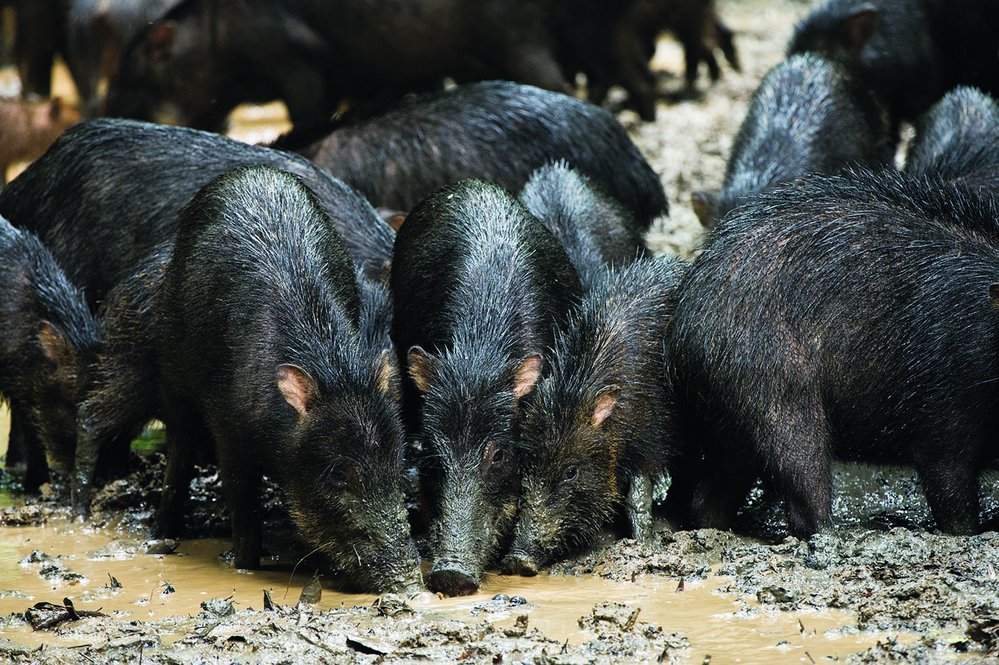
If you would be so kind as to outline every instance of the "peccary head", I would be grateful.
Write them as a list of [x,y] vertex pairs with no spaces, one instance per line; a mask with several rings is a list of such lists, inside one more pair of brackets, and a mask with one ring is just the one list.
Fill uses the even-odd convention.
[[621,434],[614,422],[620,399],[618,387],[611,385],[599,385],[581,376],[557,376],[558,368],[540,382],[534,399],[528,407],[524,418],[521,462],[522,478],[519,514],[510,551],[501,564],[507,573],[532,575],[559,555],[577,548],[593,540],[603,526],[611,520],[621,499],[621,485],[618,475],[618,456],[622,447]]
[[531,392],[541,372],[542,360],[538,353],[518,359],[479,358],[473,350],[468,358],[457,348],[435,357],[418,346],[409,350],[409,370],[415,385],[424,396],[421,436],[425,454],[424,483],[432,500],[429,541],[434,563],[427,582],[430,589],[452,595],[464,595],[476,591],[484,568],[492,559],[512,524],[516,512],[519,478],[514,452],[516,437],[515,422],[520,400]]
[[879,9],[872,3],[855,1],[831,0],[812,12],[796,26],[794,34],[788,48],[788,55],[809,51],[818,53],[848,65],[859,62],[861,53],[877,29],[880,16]]
[[122,59],[122,63],[109,88],[107,100],[107,115],[145,120],[217,131],[224,128],[225,119],[232,105],[222,95],[231,93],[232,83],[226,84],[224,62],[213,49],[215,38],[211,24],[211,12],[196,9],[208,3],[185,3],[191,8],[181,7],[171,15],[152,24],[144,34],[134,41]]
[[4,291],[4,301],[0,308],[0,394],[15,402],[30,421],[52,464],[63,474],[72,470],[76,438],[76,405],[87,385],[86,373],[97,351],[97,327],[81,292],[71,285],[51,254],[34,235],[15,229],[0,217],[0,283]]
[[303,368],[284,364],[276,369],[277,387],[287,403],[296,410],[298,421],[288,445],[288,463],[283,483],[290,499],[292,516],[306,543],[327,555],[359,588],[380,592],[410,590],[421,586],[419,555],[411,538],[403,491],[404,434],[399,412],[399,379],[394,351],[387,349],[370,359],[352,358],[356,365],[347,374],[360,380],[343,380],[337,385],[318,381]]

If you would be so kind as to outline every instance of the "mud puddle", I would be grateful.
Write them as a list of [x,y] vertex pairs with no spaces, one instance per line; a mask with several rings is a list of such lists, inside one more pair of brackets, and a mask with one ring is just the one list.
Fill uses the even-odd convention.
[[[839,659],[870,647],[887,637],[884,633],[841,634],[854,618],[843,611],[747,612],[747,607],[759,607],[754,600],[739,603],[717,590],[732,581],[726,576],[685,580],[681,588],[676,578],[643,574],[631,582],[609,581],[594,575],[524,578],[490,575],[477,595],[444,600],[426,596],[408,602],[407,607],[428,626],[445,619],[473,625],[484,622],[500,633],[517,632],[526,615],[527,626],[549,641],[581,648],[600,638],[605,623],[627,633],[639,626],[638,640],[659,645],[642,631],[665,637],[660,654],[673,651],[695,663],[710,655],[714,662],[793,663],[822,658]],[[290,564],[249,572],[227,568],[217,555],[228,547],[227,540],[203,539],[182,542],[173,554],[145,554],[147,545],[140,536],[53,519],[46,526],[3,529],[0,533],[0,615],[13,618],[40,600],[60,604],[69,597],[77,611],[100,611],[126,625],[136,621],[155,623],[174,617],[198,616],[202,603],[223,597],[238,611],[262,610],[264,588],[276,604],[294,606],[311,573],[290,574]],[[7,620],[0,635],[25,648],[98,646],[106,641],[105,631],[55,633],[33,630],[25,621]],[[372,607],[376,596],[335,592],[326,584],[315,612]],[[168,646],[185,638],[185,630],[167,627],[159,633],[160,645]],[[902,641],[913,641],[916,636],[904,635]]]

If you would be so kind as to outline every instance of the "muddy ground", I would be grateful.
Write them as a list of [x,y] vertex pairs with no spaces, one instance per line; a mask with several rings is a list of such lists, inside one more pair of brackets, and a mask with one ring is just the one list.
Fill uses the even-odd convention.
[[[226,517],[214,469],[205,469],[194,483],[190,539],[178,544],[145,542],[163,468],[155,432],[135,456],[135,472],[100,491],[93,520],[84,525],[69,522],[62,488],[56,483],[42,499],[22,499],[12,487],[1,494],[0,550],[0,660],[17,662],[160,663],[243,662],[521,662],[580,663],[613,661],[787,663],[995,662],[999,655],[999,533],[956,538],[937,534],[913,472],[905,469],[846,466],[836,469],[836,526],[806,542],[786,536],[778,509],[758,492],[741,515],[736,534],[716,531],[673,532],[662,523],[649,543],[613,539],[532,579],[488,575],[480,594],[466,599],[376,597],[349,593],[343,582],[327,571],[316,586],[309,578],[323,563],[302,556],[286,531],[278,498],[268,499],[267,546],[273,555],[262,572],[234,571],[225,558]],[[652,248],[691,257],[696,252],[701,230],[689,206],[690,191],[720,186],[725,158],[756,82],[780,58],[794,21],[808,4],[783,0],[721,1],[723,18],[736,30],[744,71],[725,70],[724,78],[697,99],[661,103],[656,123],[641,124],[630,111],[618,115],[664,181],[673,212],[649,233]],[[665,93],[680,90],[681,51],[667,38],[656,57]],[[252,141],[266,140],[276,126],[271,111],[248,110],[234,134]],[[983,482],[985,520],[999,521],[999,480],[994,473]]]

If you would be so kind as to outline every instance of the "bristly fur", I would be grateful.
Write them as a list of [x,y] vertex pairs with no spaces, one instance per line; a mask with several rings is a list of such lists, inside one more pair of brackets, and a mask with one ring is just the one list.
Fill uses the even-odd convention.
[[642,235],[635,232],[636,226],[629,213],[622,205],[607,194],[599,185],[570,167],[564,160],[542,166],[534,172],[518,197],[526,208],[553,233],[565,250],[579,276],[584,289],[590,289],[606,264],[623,265],[645,255],[646,249]]
[[[524,495],[514,548],[532,554],[539,566],[574,547],[589,543],[622,507],[621,500],[634,476],[662,474],[671,458],[673,406],[670,387],[665,383],[665,337],[685,264],[670,257],[640,260],[620,268],[606,268],[556,337],[548,372],[540,381],[525,414],[520,453]],[[612,394],[617,402],[607,419],[596,427],[592,422],[597,402],[603,394]],[[566,482],[566,468],[577,468],[577,476]]]
[[982,187],[994,193],[999,193],[999,104],[990,96],[974,88],[958,87],[951,91],[923,116],[917,126],[916,136],[909,148],[905,168],[907,173],[933,175],[968,186]]
[[[0,301],[0,397],[10,401],[14,418],[23,420],[17,425],[27,433],[25,443],[30,450],[19,451],[28,457],[28,476],[32,478],[46,477],[45,450],[64,474],[71,468],[76,434],[74,416],[76,400],[80,397],[81,373],[94,357],[98,346],[98,329],[81,291],[71,284],[52,255],[32,233],[15,228],[0,216],[0,288],[4,294]],[[46,358],[40,340],[41,327],[46,322],[54,327],[67,346],[55,361]]]
[[379,272],[390,257],[395,235],[361,196],[302,157],[246,144],[212,133],[120,119],[99,119],[77,125],[64,133],[52,148],[0,192],[0,212],[18,227],[32,231],[47,245],[72,282],[83,288],[93,310],[113,286],[132,273],[158,244],[174,238],[179,211],[209,180],[230,169],[243,165],[266,164],[298,175],[310,188],[345,239],[352,259]]
[[692,503],[696,522],[707,527],[728,525],[753,480],[761,475],[784,499],[792,532],[808,535],[829,521],[832,501],[829,463],[833,457],[879,463],[915,463],[939,527],[953,531],[974,531],[978,523],[976,475],[997,452],[995,434],[999,425],[999,314],[989,299],[990,287],[999,281],[999,200],[931,177],[913,177],[891,171],[859,171],[843,176],[813,176],[763,195],[728,219],[684,279],[669,344],[684,439],[705,448],[702,485]]
[[525,358],[548,349],[555,329],[580,291],[578,278],[556,239],[511,195],[496,186],[476,181],[464,181],[445,187],[415,207],[399,233],[392,269],[392,287],[396,310],[393,330],[401,353],[418,344],[432,357],[432,370],[428,389],[421,397],[409,381],[409,405],[426,454],[422,467],[431,505],[430,546],[437,566],[457,564],[476,582],[512,522],[519,483],[513,459],[491,465],[496,450],[512,459],[519,407],[514,393],[516,372]]
[[668,212],[668,203],[658,178],[614,117],[603,109],[568,96],[527,85],[504,81],[490,81],[459,86],[453,90],[407,96],[388,106],[382,105],[350,111],[332,123],[328,135],[307,146],[303,137],[290,136],[277,142],[274,147],[296,150],[358,189],[377,206],[408,211],[437,188],[467,177],[496,183],[512,192],[520,191],[533,171],[547,163],[562,160],[600,186],[630,211],[637,235],[647,230],[655,218]]
[[720,220],[732,209],[750,197],[774,185],[810,172],[835,173],[853,164],[871,166],[888,165],[893,155],[885,117],[870,92],[854,79],[843,66],[816,54],[808,53],[791,57],[768,72],[755,92],[744,120],[734,141],[718,203],[716,219]]
[[[262,165],[232,170],[207,185],[182,212],[176,245],[158,304],[160,373],[165,396],[164,419],[169,431],[181,432],[194,419],[201,419],[215,442],[233,521],[234,541],[240,565],[254,565],[259,554],[259,523],[253,523],[261,474],[273,475],[288,496],[298,530],[308,543],[326,553],[362,587],[382,591],[418,582],[418,562],[407,524],[402,492],[403,431],[395,395],[399,394],[382,380],[381,367],[394,348],[373,349],[368,335],[357,328],[362,315],[375,326],[374,317],[359,300],[354,267],[335,228],[310,190],[296,177]],[[291,365],[299,373],[303,407],[299,413],[279,390],[279,367]]]

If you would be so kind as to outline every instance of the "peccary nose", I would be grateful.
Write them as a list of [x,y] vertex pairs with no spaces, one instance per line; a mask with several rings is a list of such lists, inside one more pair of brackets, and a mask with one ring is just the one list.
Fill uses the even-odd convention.
[[428,576],[427,585],[430,590],[443,593],[449,596],[457,596],[473,594],[477,589],[479,581],[477,576],[474,576],[469,572],[459,565],[447,564],[434,569]]
[[534,576],[538,574],[538,567],[536,562],[533,557],[524,552],[512,552],[505,556],[500,565],[503,572],[509,575]]

